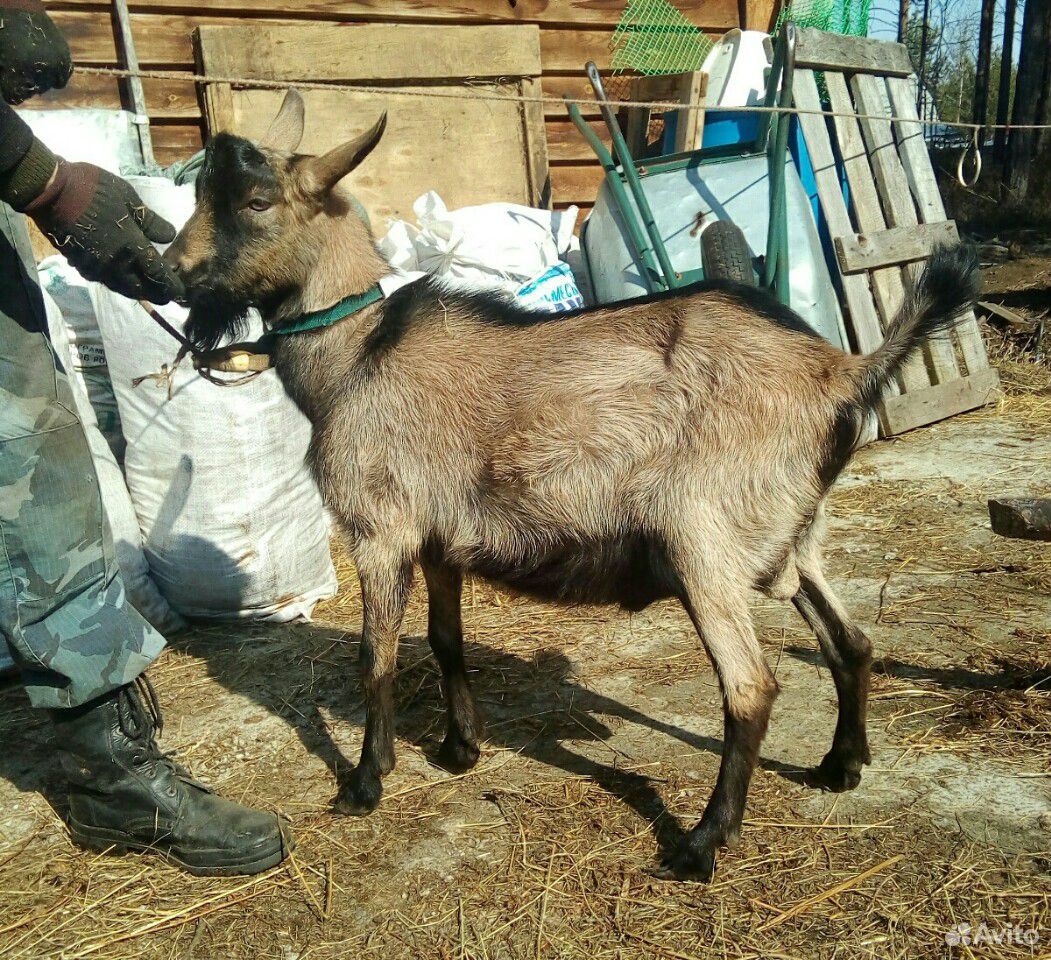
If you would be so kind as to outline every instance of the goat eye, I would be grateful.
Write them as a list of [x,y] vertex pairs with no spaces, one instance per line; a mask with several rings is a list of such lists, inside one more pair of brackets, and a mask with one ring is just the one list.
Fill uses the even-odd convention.
[[273,205],[268,201],[259,197],[250,199],[248,206],[252,211],[261,212],[268,209]]

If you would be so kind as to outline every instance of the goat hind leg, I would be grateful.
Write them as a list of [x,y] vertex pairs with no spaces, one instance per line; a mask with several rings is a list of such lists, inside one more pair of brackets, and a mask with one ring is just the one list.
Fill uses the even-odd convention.
[[837,693],[838,715],[832,746],[818,767],[809,770],[806,779],[810,785],[835,792],[841,792],[855,788],[861,781],[861,768],[871,760],[866,731],[866,714],[872,662],[872,646],[866,634],[853,623],[824,577],[818,545],[809,542],[800,550],[798,559],[800,587],[793,600],[794,605],[815,633],[832,674]]
[[398,638],[412,576],[412,565],[404,561],[376,563],[370,556],[370,562],[364,563],[356,556],[363,601],[363,621],[360,651],[360,663],[366,703],[366,723],[360,761],[341,786],[335,802],[336,811],[357,815],[367,814],[377,807],[382,794],[382,777],[391,771],[395,765],[394,742],[394,691]]
[[687,585],[683,602],[716,668],[722,692],[724,711],[724,743],[718,779],[701,820],[666,860],[661,876],[708,881],[713,877],[718,849],[732,843],[739,835],[749,786],[778,686],[763,657],[749,614],[747,590],[729,583],[715,584],[710,577],[697,577],[694,586]]
[[447,709],[447,731],[437,757],[441,766],[453,773],[463,773],[475,765],[479,756],[477,715],[465,666],[461,612],[462,576],[459,571],[443,564],[423,562],[422,566],[428,589],[428,641],[440,666]]

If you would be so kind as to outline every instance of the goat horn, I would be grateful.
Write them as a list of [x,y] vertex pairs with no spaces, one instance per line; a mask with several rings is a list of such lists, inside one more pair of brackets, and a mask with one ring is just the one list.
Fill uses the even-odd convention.
[[385,110],[374,125],[367,131],[355,138],[310,161],[308,165],[308,171],[315,188],[322,192],[329,190],[340,180],[353,170],[371,153],[383,135],[387,121],[387,114]]

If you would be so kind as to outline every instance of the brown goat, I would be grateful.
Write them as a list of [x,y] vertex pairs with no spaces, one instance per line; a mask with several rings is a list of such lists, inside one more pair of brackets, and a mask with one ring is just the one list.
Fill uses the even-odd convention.
[[462,656],[461,589],[465,573],[556,603],[616,603],[633,611],[666,596],[680,599],[716,668],[724,700],[724,748],[717,784],[700,822],[665,862],[668,875],[709,879],[717,852],[739,833],[750,779],[778,688],[753,630],[748,603],[753,587],[792,601],[817,635],[835,680],[840,710],[831,749],[810,776],[814,784],[837,792],[855,787],[870,756],[864,727],[872,648],[825,582],[821,558],[824,499],[857,443],[859,427],[910,352],[929,334],[947,327],[976,294],[977,264],[962,248],[937,252],[877,352],[865,357],[846,355],[815,335],[800,318],[760,291],[716,281],[615,306],[557,315],[530,314],[498,298],[454,292],[425,278],[317,330],[280,334],[298,319],[368,290],[390,270],[336,184],[368,155],[383,133],[384,118],[366,134],[320,157],[295,155],[303,130],[303,101],[292,91],[260,146],[224,133],[211,140],[197,186],[198,206],[166,256],[186,281],[192,311],[187,331],[202,348],[237,332],[248,306],[258,306],[273,330],[273,362],[288,391],[314,424],[310,461],[327,505],[339,521],[360,576],[363,601],[361,656],[368,715],[360,763],[341,787],[336,806],[354,814],[374,810],[382,794],[381,777],[394,767],[393,684],[399,630],[414,569],[422,565],[429,596],[428,638],[442,670],[449,723],[439,760],[451,770],[465,770],[477,761],[479,726]]

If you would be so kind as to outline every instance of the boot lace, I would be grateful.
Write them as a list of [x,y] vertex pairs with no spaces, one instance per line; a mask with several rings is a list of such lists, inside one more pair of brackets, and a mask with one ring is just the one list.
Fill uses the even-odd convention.
[[163,729],[163,719],[157,694],[152,684],[145,675],[141,675],[122,690],[118,703],[120,708],[118,712],[122,733],[127,737],[139,743],[149,754],[152,759],[162,759],[164,755],[156,741],[156,736],[160,735]]
[[164,765],[181,777],[190,778],[190,773],[161,749],[156,738],[162,733],[164,724],[158,696],[150,680],[143,674],[122,689],[118,704],[118,715],[122,732],[127,738],[134,741],[142,751],[146,760]]
[[161,749],[156,738],[163,730],[164,725],[158,696],[150,680],[144,674],[122,689],[118,705],[118,713],[121,729],[125,736],[136,742],[143,752],[145,759],[168,768],[182,780],[205,792],[211,792],[207,786],[201,783],[182,765]]

